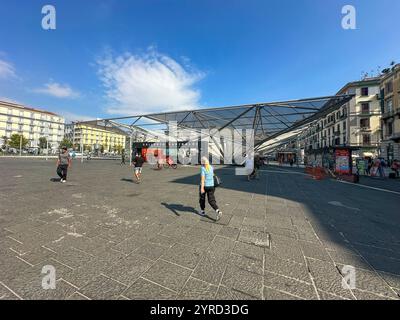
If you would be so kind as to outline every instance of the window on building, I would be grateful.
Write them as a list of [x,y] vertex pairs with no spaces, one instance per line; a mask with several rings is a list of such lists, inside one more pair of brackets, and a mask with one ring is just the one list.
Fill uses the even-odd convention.
[[360,127],[363,128],[369,128],[370,126],[370,119],[368,118],[362,118],[364,119],[360,119]]
[[361,109],[362,113],[369,113],[370,111],[370,107],[369,103],[362,103],[361,105]]
[[346,124],[345,120],[342,124],[343,131],[347,130],[346,129]]
[[363,137],[363,144],[366,145],[370,145],[371,143],[371,136],[368,134],[364,134]]
[[388,81],[385,85],[385,91],[388,95],[389,94],[393,92],[393,81]]
[[387,136],[392,136],[393,132],[393,122],[388,122],[387,125]]
[[385,112],[392,112],[393,108],[393,101],[392,99],[388,99],[386,102],[386,108]]
[[361,95],[364,96],[368,96],[369,94],[369,89],[368,87],[365,87],[361,88]]

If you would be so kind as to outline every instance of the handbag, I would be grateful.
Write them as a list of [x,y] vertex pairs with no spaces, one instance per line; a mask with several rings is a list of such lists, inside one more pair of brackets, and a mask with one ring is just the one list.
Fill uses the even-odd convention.
[[216,175],[213,176],[214,180],[214,187],[219,187],[222,183],[221,179]]

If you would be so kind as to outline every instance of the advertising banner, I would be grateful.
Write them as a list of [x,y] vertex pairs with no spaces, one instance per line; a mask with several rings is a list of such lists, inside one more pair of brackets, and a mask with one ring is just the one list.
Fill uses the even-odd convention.
[[341,174],[349,174],[351,173],[350,162],[350,151],[347,149],[336,149],[335,152],[335,172]]

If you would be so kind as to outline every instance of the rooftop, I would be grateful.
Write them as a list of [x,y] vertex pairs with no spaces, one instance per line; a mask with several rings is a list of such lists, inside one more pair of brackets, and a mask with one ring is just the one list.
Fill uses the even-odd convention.
[[28,111],[43,113],[59,117],[61,117],[61,116],[55,113],[43,110],[25,106],[18,104],[6,101],[0,101],[0,105],[8,107],[16,108],[21,109]]

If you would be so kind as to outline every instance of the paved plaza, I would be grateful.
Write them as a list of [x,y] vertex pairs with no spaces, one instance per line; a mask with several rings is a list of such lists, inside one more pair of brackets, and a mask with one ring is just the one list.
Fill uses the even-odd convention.
[[[216,199],[224,214],[220,221],[214,222],[215,214],[209,209],[207,218],[197,215],[198,201],[199,167],[185,167],[157,171],[146,165],[143,171],[143,183],[137,184],[132,181],[132,169],[128,166],[121,166],[118,161],[95,160],[82,163],[74,160],[67,184],[62,184],[51,178],[56,178],[54,161],[22,159],[0,159],[0,299],[266,299],[400,299],[400,233],[399,194],[328,180],[314,181],[297,169],[268,166],[262,171],[259,180],[249,182],[243,177],[234,175],[234,168],[221,167],[216,170],[224,185],[216,191]],[[56,267],[56,289],[43,290],[41,268],[48,265]],[[355,267],[356,282],[354,289],[344,288],[341,283],[345,264]]]

